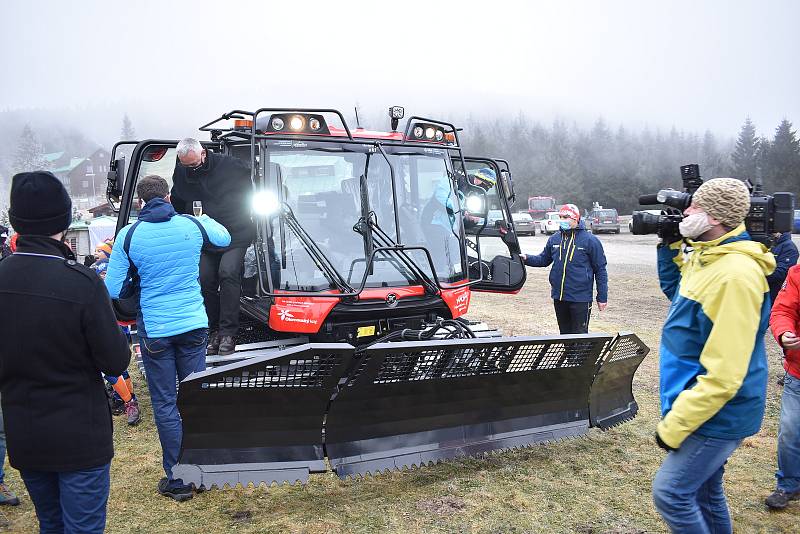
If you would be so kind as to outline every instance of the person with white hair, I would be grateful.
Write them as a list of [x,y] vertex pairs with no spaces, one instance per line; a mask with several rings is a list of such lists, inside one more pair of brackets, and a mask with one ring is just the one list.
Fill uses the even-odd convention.
[[228,355],[234,353],[239,325],[239,304],[244,257],[248,247],[255,237],[255,225],[251,218],[250,200],[253,188],[249,166],[240,158],[207,151],[197,139],[185,138],[177,146],[177,164],[175,168],[170,199],[178,213],[192,214],[195,208],[225,226],[231,236],[231,244],[226,247],[205,247],[200,260],[200,283],[205,306],[209,321],[208,355]]

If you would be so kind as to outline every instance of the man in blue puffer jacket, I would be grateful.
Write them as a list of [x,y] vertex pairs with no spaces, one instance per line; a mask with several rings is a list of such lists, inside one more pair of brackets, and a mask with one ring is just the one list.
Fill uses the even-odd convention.
[[161,176],[150,175],[142,178],[137,185],[137,193],[143,205],[137,222],[123,228],[117,236],[109,262],[105,283],[112,298],[118,298],[133,274],[138,273],[140,280],[140,311],[137,322],[141,350],[156,424],[162,448],[163,466],[166,476],[158,484],[158,492],[180,502],[193,496],[192,488],[172,476],[172,468],[177,462],[182,436],[182,426],[176,403],[177,392],[176,383],[194,372],[204,370],[208,331],[208,321],[199,284],[199,265],[201,250],[205,242],[221,247],[229,245],[231,238],[225,227],[205,215],[195,218],[177,213],[169,201],[169,186]]
[[599,311],[603,311],[607,305],[608,279],[606,269],[606,260],[601,242],[593,235],[585,230],[578,208],[573,204],[566,204],[559,210],[561,231],[549,238],[542,253],[538,255],[520,255],[527,266],[535,267],[546,267],[553,264],[549,277],[556,316],[561,334],[573,334],[588,333],[588,326],[592,305],[592,292],[595,280],[597,285],[597,299]]

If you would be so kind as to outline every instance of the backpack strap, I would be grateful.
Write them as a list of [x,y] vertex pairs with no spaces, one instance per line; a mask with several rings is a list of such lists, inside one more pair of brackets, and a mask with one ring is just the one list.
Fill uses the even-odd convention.
[[210,245],[210,241],[206,230],[202,224],[194,217],[190,215],[186,214],[179,214],[179,215],[188,219],[194,223],[198,228],[202,235],[203,241],[204,246]]
[[136,221],[131,227],[125,237],[123,245],[123,249],[128,257],[129,262],[132,267],[136,268],[132,261],[130,257],[130,249],[132,237],[135,230],[141,221]]

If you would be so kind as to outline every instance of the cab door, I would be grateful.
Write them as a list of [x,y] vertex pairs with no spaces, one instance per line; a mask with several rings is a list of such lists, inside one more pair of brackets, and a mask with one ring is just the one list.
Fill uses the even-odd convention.
[[[482,218],[477,225],[471,225],[466,228],[467,251],[471,279],[477,279],[482,275],[483,281],[471,287],[473,290],[500,293],[516,293],[523,287],[526,277],[526,272],[520,256],[521,249],[513,224],[510,208],[514,198],[512,177],[507,162],[481,157],[464,157],[466,175],[481,168],[490,168],[498,180],[486,193],[487,204],[485,227]],[[460,169],[462,165],[461,158],[453,158],[454,168]]]
[[[167,181],[171,190],[173,173],[177,162],[176,146],[179,140],[147,140],[137,143],[130,154],[130,160],[125,171],[126,164],[124,156],[115,159],[116,150],[112,151],[112,161],[109,174],[108,194],[113,206],[118,199],[118,213],[116,233],[128,224],[134,222],[137,218],[139,210],[139,204],[136,192],[136,185],[139,179],[148,175],[159,175]],[[220,151],[219,143],[211,142],[202,142],[203,147],[210,151]]]

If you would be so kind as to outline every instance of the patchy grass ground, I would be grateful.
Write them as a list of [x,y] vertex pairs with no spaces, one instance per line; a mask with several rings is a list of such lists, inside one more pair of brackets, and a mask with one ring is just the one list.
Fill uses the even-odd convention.
[[[333,474],[313,475],[308,485],[206,492],[181,505],[157,495],[155,487],[161,473],[159,446],[146,391],[139,387],[146,420],[135,429],[119,423],[115,427],[116,456],[113,463],[108,529],[111,533],[144,532],[291,532],[302,533],[353,532],[441,532],[627,534],[666,531],[650,500],[650,483],[664,455],[651,438],[658,418],[657,355],[660,329],[668,304],[659,291],[652,268],[611,267],[611,304],[606,312],[593,315],[591,331],[634,330],[653,350],[637,372],[634,391],[641,410],[635,420],[605,433],[593,430],[584,438],[495,454],[479,459],[466,459],[410,471],[359,480],[340,481]],[[780,390],[771,378],[767,411],[762,432],[746,441],[728,462],[726,488],[737,532],[798,532],[800,503],[795,503],[784,513],[769,513],[761,502],[774,485],[775,453]],[[552,333],[557,330],[544,269],[529,269],[529,281],[519,296],[477,295],[470,316],[481,317],[512,335]],[[7,481],[24,499],[20,507],[2,510],[9,524],[2,531],[33,532],[37,527],[34,511],[16,471],[8,469]],[[775,343],[768,343],[773,377],[778,377],[780,356]],[[133,371],[137,386],[143,382]]]

